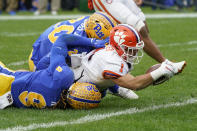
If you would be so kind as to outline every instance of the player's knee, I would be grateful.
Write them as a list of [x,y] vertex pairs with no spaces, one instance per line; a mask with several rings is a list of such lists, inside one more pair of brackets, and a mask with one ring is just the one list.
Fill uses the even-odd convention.
[[141,20],[140,19],[140,18],[133,14],[130,14],[127,18],[126,23],[131,25],[136,29],[138,30],[136,31],[140,31],[140,29],[144,26],[145,26],[144,22]]

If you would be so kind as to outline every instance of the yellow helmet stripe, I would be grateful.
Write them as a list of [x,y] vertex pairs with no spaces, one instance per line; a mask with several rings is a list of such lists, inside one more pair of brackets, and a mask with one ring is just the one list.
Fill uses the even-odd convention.
[[69,99],[70,98],[77,101],[88,103],[100,103],[100,101],[90,100],[78,98],[71,95],[69,95]]

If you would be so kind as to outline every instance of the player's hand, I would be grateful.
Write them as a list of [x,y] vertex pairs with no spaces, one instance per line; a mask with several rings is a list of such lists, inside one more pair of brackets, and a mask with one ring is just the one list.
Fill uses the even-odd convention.
[[164,62],[163,62],[159,68],[155,70],[150,73],[152,77],[154,82],[153,81],[153,85],[157,85],[162,83],[168,80],[173,76],[174,76],[175,72],[175,71],[174,67],[170,64],[168,64]]
[[167,59],[164,61],[166,64],[172,65],[174,69],[174,74],[176,74],[176,75],[182,72],[186,65],[186,61],[176,62],[172,62]]
[[159,68],[160,72],[161,70],[162,76],[164,76],[168,79],[169,79],[175,74],[175,70],[173,66],[170,64],[166,64],[168,63],[163,62]]
[[93,43],[93,47],[96,48],[101,48],[105,47],[105,44],[109,42],[109,37],[105,38],[107,39],[102,40],[98,40],[94,39],[92,43]]

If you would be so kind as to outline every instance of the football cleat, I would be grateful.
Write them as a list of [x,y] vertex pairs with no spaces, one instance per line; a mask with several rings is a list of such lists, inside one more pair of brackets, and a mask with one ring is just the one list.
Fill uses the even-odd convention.
[[101,94],[97,88],[96,85],[89,83],[82,83],[78,82],[71,85],[71,86],[68,91],[67,97],[67,101],[70,106],[75,109],[89,109],[98,107],[101,100]]
[[165,62],[167,64],[169,64],[173,66],[174,70],[174,74],[176,75],[182,72],[186,65],[186,61],[176,62],[177,63],[173,62],[172,62],[166,59]]
[[114,87],[110,87],[108,90],[108,93],[113,95],[121,97],[127,99],[138,99],[139,97],[135,92],[129,89],[117,86],[112,86]]

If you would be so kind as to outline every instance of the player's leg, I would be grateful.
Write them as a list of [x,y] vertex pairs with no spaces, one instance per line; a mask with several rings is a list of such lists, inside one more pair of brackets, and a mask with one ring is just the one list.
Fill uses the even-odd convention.
[[133,91],[129,89],[117,86],[118,85],[113,86],[108,88],[108,93],[114,95],[124,98],[131,99],[138,99],[139,98],[137,94]]
[[114,0],[112,3],[108,3],[107,1],[106,1],[97,0],[93,1],[93,3],[95,11],[100,11],[105,12],[113,18],[116,22],[121,23],[125,23],[126,19],[126,18],[129,14],[127,7],[125,7],[122,3],[118,2],[114,2]]
[[[139,9],[133,1],[128,4],[130,5],[128,6],[126,2],[128,0],[118,2],[114,2],[114,1],[111,3],[110,4],[104,1],[98,0],[95,2],[93,2],[94,6],[96,11],[101,11],[105,12],[109,15],[115,20],[119,23],[127,23],[131,25],[135,28],[140,28],[145,25],[144,24],[143,21],[142,21],[140,16],[144,16],[142,15],[140,15],[141,10]],[[133,8],[135,9],[130,9]],[[132,3],[133,2],[133,5]],[[136,15],[137,14],[139,15]],[[144,18],[145,20],[145,17]]]

